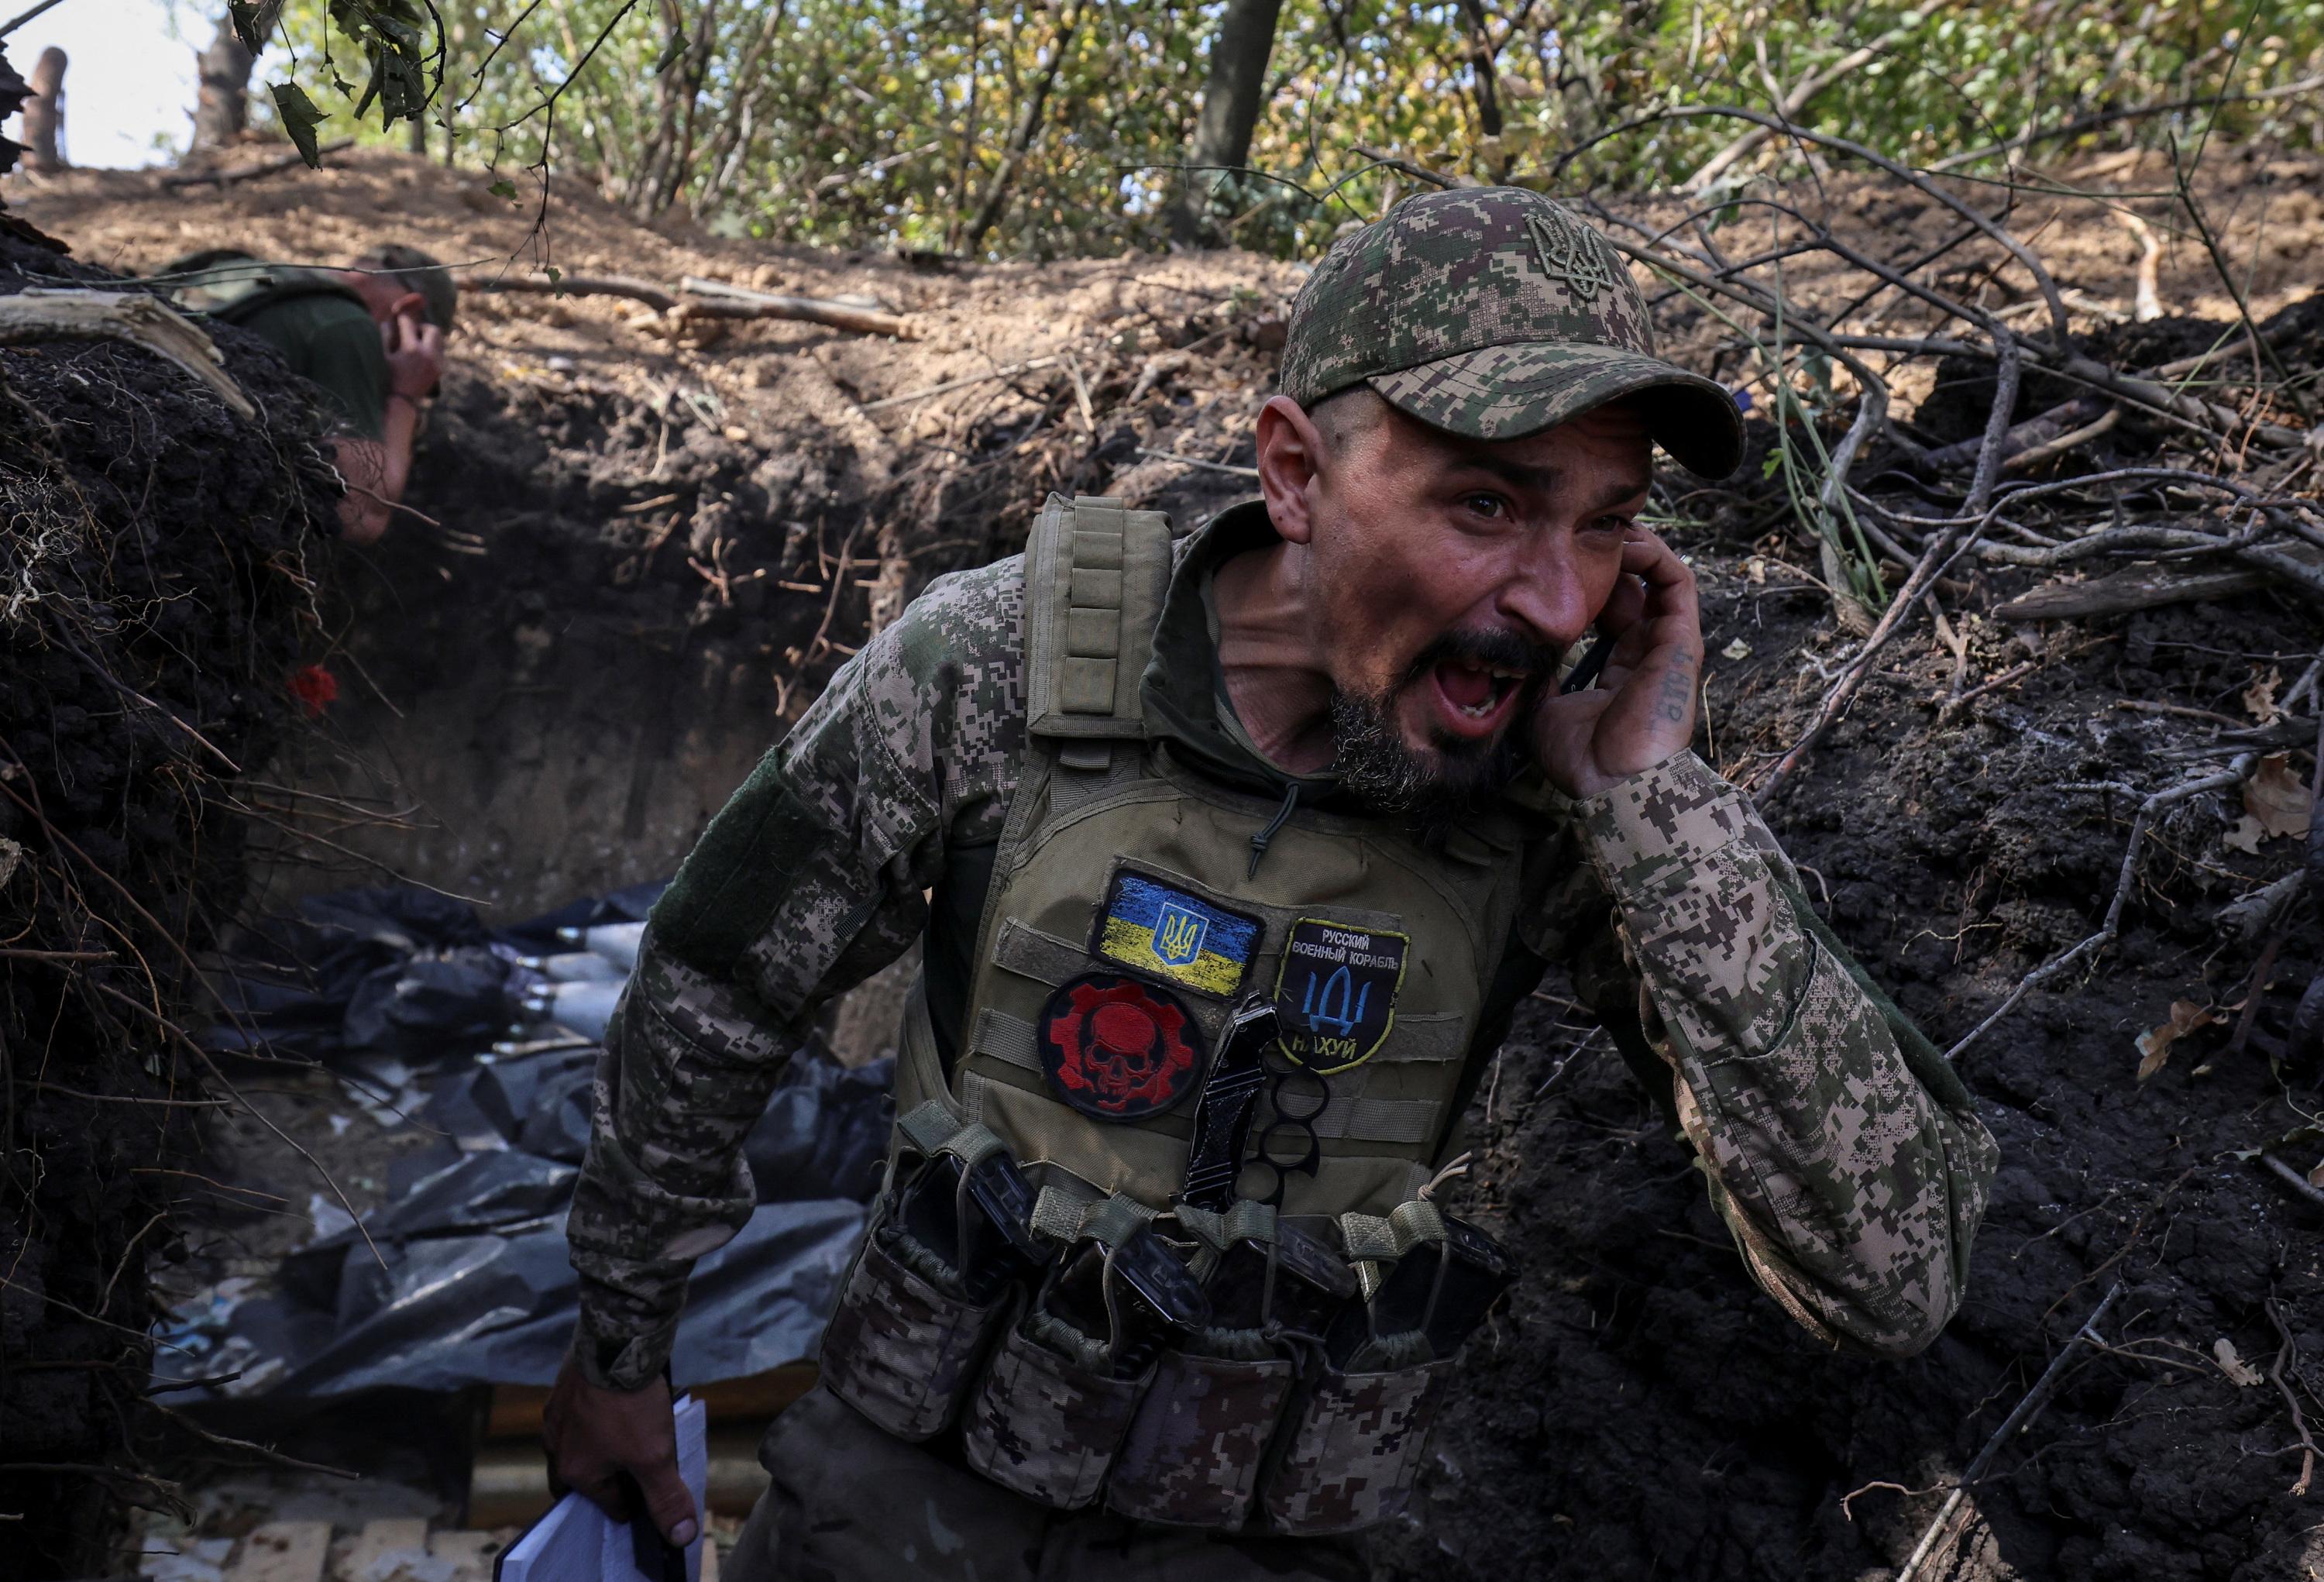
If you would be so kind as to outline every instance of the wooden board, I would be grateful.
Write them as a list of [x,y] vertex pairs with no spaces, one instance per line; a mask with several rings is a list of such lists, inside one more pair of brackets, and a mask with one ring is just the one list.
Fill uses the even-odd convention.
[[[486,1445],[478,1451],[472,1466],[466,1520],[472,1527],[485,1528],[530,1522],[549,1509],[552,1502],[543,1454],[537,1445],[518,1442]],[[769,1481],[755,1455],[762,1431],[756,1428],[714,1429],[708,1436],[707,1500],[710,1510],[722,1515],[746,1516]]]
[[[814,1362],[798,1362],[741,1379],[687,1386],[687,1392],[704,1402],[713,1424],[741,1422],[763,1424],[776,1417],[814,1386],[819,1375]],[[536,1386],[494,1385],[484,1436],[493,1440],[538,1438],[549,1389]]]
[[448,1563],[454,1568],[449,1582],[492,1582],[494,1559],[505,1543],[502,1536],[494,1532],[466,1530],[437,1531],[429,1537],[429,1552],[432,1557]]
[[230,1582],[321,1582],[331,1540],[331,1524],[322,1522],[287,1522],[267,1523],[254,1530],[244,1539],[239,1556],[227,1574]]
[[343,1542],[330,1563],[334,1582],[402,1582],[397,1560],[408,1562],[402,1569],[425,1570],[429,1550],[428,1522],[422,1518],[375,1520],[366,1523],[354,1537]]

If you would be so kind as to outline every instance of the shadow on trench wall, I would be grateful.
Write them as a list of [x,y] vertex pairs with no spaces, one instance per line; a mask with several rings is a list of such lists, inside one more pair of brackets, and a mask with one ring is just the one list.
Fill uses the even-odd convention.
[[[327,634],[326,702],[290,783],[308,794],[299,822],[309,838],[282,842],[260,904],[272,910],[309,893],[400,876],[470,898],[495,922],[540,912],[577,896],[669,874],[720,805],[784,730],[775,678],[815,631],[827,601],[775,587],[794,558],[816,559],[802,513],[835,538],[842,505],[818,467],[793,456],[740,450],[710,433],[658,444],[655,415],[632,402],[579,393],[549,403],[456,371],[416,459],[410,504],[427,518],[400,517],[384,541],[368,550],[330,545],[313,558]],[[692,539],[708,539],[721,565],[767,569],[739,582],[727,604],[707,599]]]

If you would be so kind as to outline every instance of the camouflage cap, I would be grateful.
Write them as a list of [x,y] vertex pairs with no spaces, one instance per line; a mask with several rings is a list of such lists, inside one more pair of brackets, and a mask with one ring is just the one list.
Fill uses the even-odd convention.
[[1305,284],[1291,311],[1281,375],[1282,391],[1305,408],[1360,382],[1419,421],[1452,433],[1489,440],[1521,439],[1617,398],[1637,397],[1656,440],[1679,462],[1705,477],[1726,476],[1741,460],[1741,421],[1731,394],[1717,383],[1656,356],[1645,303],[1621,255],[1597,228],[1545,196],[1522,188],[1448,190],[1415,198],[1336,244]]

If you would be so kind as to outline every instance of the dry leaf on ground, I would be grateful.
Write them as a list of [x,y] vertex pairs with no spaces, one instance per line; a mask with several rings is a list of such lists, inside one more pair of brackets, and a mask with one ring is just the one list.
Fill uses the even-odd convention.
[[2228,1338],[2221,1337],[2215,1340],[2213,1350],[2214,1357],[2224,1374],[2239,1388],[2251,1388],[2262,1383],[2264,1375],[2241,1359],[2237,1349]]
[[2275,699],[2282,680],[2280,670],[2272,667],[2264,676],[2256,676],[2242,695],[2242,704],[2261,726],[2272,725],[2282,716],[2282,710]]
[[2243,800],[2247,814],[2258,822],[2264,837],[2306,837],[2310,823],[2310,800],[2308,787],[2291,768],[2287,754],[2273,754],[2263,758],[2251,777],[2243,785]]
[[2136,1073],[2136,1079],[2143,1084],[2163,1067],[2172,1044],[2186,1033],[2212,1023],[2217,1018],[2213,1010],[2182,999],[2172,1004],[2168,1021],[2136,1038],[2135,1044],[2142,1057]]

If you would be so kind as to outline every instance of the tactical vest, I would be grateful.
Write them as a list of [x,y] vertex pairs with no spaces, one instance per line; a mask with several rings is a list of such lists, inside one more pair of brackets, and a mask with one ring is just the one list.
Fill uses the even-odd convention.
[[265,264],[235,249],[214,249],[175,261],[163,270],[171,301],[184,311],[202,313],[227,323],[243,324],[266,308],[298,297],[336,294],[368,312],[361,295],[331,271],[303,266]]
[[[1024,623],[1029,752],[1004,826],[981,924],[961,1046],[947,1080],[921,991],[905,1010],[890,1191],[925,1161],[1007,1153],[1040,1189],[1037,1227],[1064,1241],[1095,1236],[1111,1253],[1139,1224],[1170,1217],[1188,1165],[1197,1095],[1236,1002],[1255,989],[1299,1012],[1305,1067],[1327,1074],[1328,1101],[1302,1116],[1314,1144],[1281,1180],[1279,1205],[1236,1204],[1244,1224],[1318,1226],[1371,1289],[1397,1256],[1444,1227],[1419,1195],[1452,1129],[1463,1065],[1518,903],[1522,831],[1513,816],[1487,815],[1429,848],[1390,822],[1323,813],[1235,791],[1192,772],[1145,732],[1139,696],[1175,558],[1167,518],[1114,500],[1050,498],[1028,542]],[[1148,1380],[1058,1380],[1058,1354],[993,1305],[945,1318],[941,1271],[908,1269],[869,1244],[825,1339],[825,1376],[842,1396],[904,1438],[934,1438],[965,1406],[969,1463],[1024,1494],[1066,1508],[1096,1500],[1143,1519],[1314,1533],[1366,1526],[1399,1510],[1449,1359],[1342,1377],[1256,1345],[1240,1359],[1165,1353]],[[1201,1215],[1167,1218],[1197,1254],[1229,1234]],[[1259,1100],[1253,1137],[1279,1119],[1272,1094]],[[1191,1455],[1208,1473],[1156,1471]],[[1111,1465],[1145,1447],[1146,1473]]]

